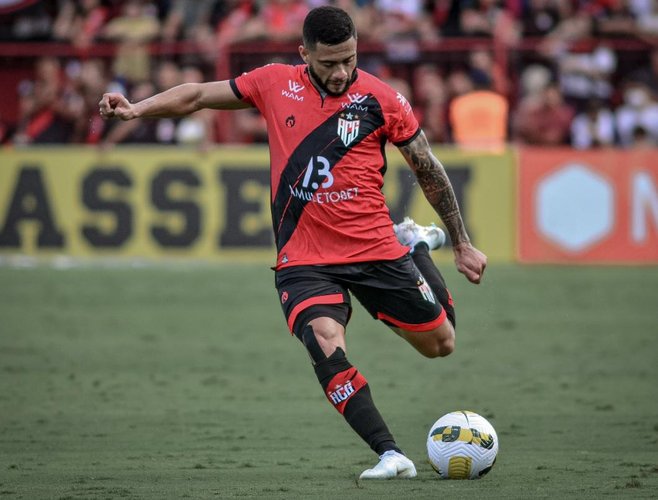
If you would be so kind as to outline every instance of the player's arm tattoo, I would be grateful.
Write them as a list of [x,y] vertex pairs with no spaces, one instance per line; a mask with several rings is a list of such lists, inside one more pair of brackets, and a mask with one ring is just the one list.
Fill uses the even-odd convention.
[[415,174],[419,184],[425,196],[445,225],[450,235],[453,245],[470,241],[463,222],[460,211],[452,185],[442,164],[433,154],[427,141],[425,134],[421,132],[417,138],[407,145],[400,147],[400,150]]

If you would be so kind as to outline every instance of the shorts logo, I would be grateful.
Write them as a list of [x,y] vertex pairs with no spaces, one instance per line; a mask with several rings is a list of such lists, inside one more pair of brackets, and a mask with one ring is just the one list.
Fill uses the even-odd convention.
[[287,117],[285,122],[286,126],[286,127],[291,128],[295,126],[296,120],[294,115],[289,115],[291,116]]
[[358,135],[360,126],[360,120],[359,116],[350,112],[345,113],[341,113],[338,120],[337,133],[345,145],[348,146],[355,140]]
[[284,304],[285,304],[289,297],[289,295],[287,291],[283,291],[283,292],[281,295],[281,303]]
[[434,294],[422,275],[419,275],[417,282],[417,286],[421,294],[425,300],[435,305],[436,301]]

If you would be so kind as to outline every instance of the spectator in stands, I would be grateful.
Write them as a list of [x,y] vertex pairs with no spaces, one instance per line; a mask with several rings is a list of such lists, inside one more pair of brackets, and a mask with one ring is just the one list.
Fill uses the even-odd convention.
[[510,90],[510,80],[501,66],[494,58],[491,51],[486,47],[477,47],[469,52],[469,58],[471,79],[475,81],[483,81],[488,82],[492,90],[504,96],[509,96]]
[[521,18],[520,20],[522,35],[532,37],[542,37],[550,34],[560,23],[564,19],[570,14],[570,6],[568,0],[529,0],[523,4]]
[[560,146],[569,144],[571,122],[574,116],[574,110],[565,103],[557,85],[551,82],[538,92],[526,96],[522,99],[514,116],[512,125],[514,139],[523,144],[542,146]]
[[593,22],[592,15],[584,9],[578,9],[576,2],[564,2],[561,6],[560,10],[562,14],[561,18],[555,28],[547,32],[545,37],[538,49],[540,53],[549,58],[556,58],[568,51],[572,44],[587,37],[591,36],[593,28]]
[[198,0],[191,2],[188,0],[172,0],[166,18],[163,23],[161,35],[162,40],[166,42],[180,40],[196,40],[199,36],[201,32],[207,32],[211,27],[214,11],[218,6],[222,7],[229,2],[224,2],[216,0]]
[[591,104],[592,100],[609,101],[612,97],[614,89],[611,80],[617,66],[617,58],[615,52],[605,45],[598,45],[591,53],[567,52],[558,56],[556,60],[561,91],[564,95],[567,102],[579,111],[583,110]]
[[620,144],[626,148],[632,145],[637,141],[636,130],[641,129],[648,139],[654,142],[658,141],[658,104],[652,97],[651,91],[643,82],[631,82],[626,84],[623,96],[623,103],[615,111],[615,115],[616,127]]
[[282,42],[297,40],[299,36],[298,30],[309,8],[303,0],[263,0],[261,6],[252,1],[233,1],[233,7],[229,13],[220,23],[218,27],[218,46],[223,47],[235,43],[259,40],[268,40]]
[[262,24],[262,33],[270,40],[279,42],[296,41],[299,39],[299,28],[303,23],[305,16],[310,10],[303,0],[264,0],[263,4],[258,14],[259,19]]
[[603,37],[631,37],[637,33],[637,22],[630,2],[623,0],[613,0],[605,3],[601,2],[590,7],[593,21],[593,35]]
[[657,34],[656,17],[656,2],[652,0],[611,0],[604,2],[596,2],[590,9],[593,19],[593,36],[612,37],[624,38],[649,36]]
[[519,95],[523,98],[534,96],[538,96],[553,80],[553,76],[549,68],[542,64],[534,63],[525,67],[522,72],[516,83],[518,87]]
[[[216,32],[216,46],[220,51],[231,44],[255,40],[263,36],[261,23],[257,18],[258,7],[255,1],[251,0],[229,0],[228,13],[217,23]],[[209,49],[214,50],[215,46]]]
[[474,83],[470,77],[466,69],[462,68],[457,68],[450,72],[447,77],[446,80],[448,95],[448,100],[451,100],[461,95],[471,92],[474,88]]
[[76,59],[72,59],[67,62],[64,72],[66,78],[59,93],[57,108],[60,118],[71,124],[71,130],[70,143],[86,143],[93,144],[97,143],[105,127],[105,122],[96,118],[98,108],[95,97],[99,92],[103,92],[109,89],[104,63],[99,59],[87,59],[81,62]]
[[73,130],[71,142],[76,143],[96,144],[100,142],[108,122],[98,118],[96,97],[99,92],[106,92],[109,88],[109,82],[107,72],[103,61],[99,59],[89,59],[80,63],[76,61],[69,62],[68,72],[71,79],[71,91],[66,100],[67,109],[73,125]]
[[498,151],[504,148],[507,139],[508,119],[509,106],[506,98],[492,90],[490,82],[484,78],[472,83],[471,88],[451,101],[449,105],[449,119],[454,143],[465,149],[491,150]]
[[99,0],[64,0],[58,12],[53,28],[53,35],[56,40],[65,41],[69,41],[74,46],[80,49],[87,49],[98,36],[109,17],[109,9]]
[[[126,86],[152,79],[157,88],[168,88],[181,82],[180,69],[161,68],[156,71],[170,75],[156,77],[144,44],[161,34],[162,41],[195,40],[205,55],[176,55],[180,64],[217,62],[218,48],[241,41],[265,40],[298,41],[297,25],[310,7],[331,2],[351,12],[362,40],[394,41],[390,47],[412,48],[411,52],[389,53],[393,57],[409,55],[416,57],[417,40],[437,40],[437,36],[487,36],[512,46],[520,34],[545,37],[549,61],[567,103],[580,113],[573,137],[587,137],[581,125],[593,116],[589,104],[592,99],[610,103],[621,97],[624,101],[614,115],[615,141],[626,147],[632,145],[638,129],[649,138],[645,142],[655,141],[653,111],[638,111],[631,101],[643,92],[629,91],[627,95],[612,84],[624,76],[624,81],[642,81],[649,90],[649,103],[642,108],[654,109],[658,95],[658,48],[651,51],[647,67],[635,64],[640,57],[617,60],[614,50],[602,43],[589,53],[572,44],[593,35],[654,40],[658,33],[658,1],[646,0],[408,0],[89,0],[61,0],[39,3],[24,9],[24,21],[15,23],[16,36],[23,39],[44,38],[51,25],[54,39],[88,49],[96,40],[118,41],[121,47],[112,72],[122,76]],[[88,76],[99,72],[80,55],[86,78],[74,77],[69,85],[61,67],[51,83],[40,77],[22,83],[20,124],[14,118],[14,106],[9,111],[13,121],[8,124],[11,140],[24,143],[54,141],[57,136],[77,142],[96,142],[99,128],[93,124],[82,127],[80,116],[87,113],[86,89],[99,85],[100,77]],[[432,141],[449,140],[452,130],[447,102],[471,90],[469,80],[488,81],[495,92],[515,99],[516,84],[488,47],[470,49],[458,64],[468,64],[464,70],[452,70],[446,77],[430,66],[411,67],[414,107]],[[513,115],[513,138],[532,143],[564,142],[565,103],[560,103],[554,88],[543,88],[540,94],[531,99],[525,92]],[[245,126],[234,126],[238,136],[257,141],[264,140],[261,116],[244,115]],[[179,124],[170,120],[160,120],[157,135],[160,143],[176,143]],[[592,144],[605,143],[605,133],[593,134]],[[44,105],[55,88],[57,97]],[[544,122],[539,128],[522,124]],[[158,9],[163,22],[161,30],[156,13]],[[408,89],[407,84],[398,83],[396,87]],[[168,80],[164,85],[157,83],[160,78]],[[44,21],[44,14],[50,15],[50,22]],[[626,68],[638,69],[626,75]]]
[[160,92],[160,89],[167,89],[182,83],[183,76],[179,65],[174,61],[170,59],[163,59],[157,63],[153,71],[152,79],[156,87],[156,91]]
[[600,99],[591,98],[588,103],[586,110],[577,114],[571,124],[571,142],[572,146],[578,149],[588,149],[615,145],[615,132],[614,115],[611,109],[604,105]]
[[375,0],[366,7],[370,13],[369,17],[370,23],[367,29],[367,34],[370,39],[392,44],[401,40],[415,40],[438,41],[438,34],[431,17],[425,10],[424,2],[420,0],[409,0],[405,1],[393,0]]
[[185,53],[181,59],[188,65],[212,64],[216,63],[217,55],[217,47],[215,31],[215,27],[223,17],[227,15],[232,7],[233,1],[209,0],[202,0],[190,2],[189,0],[173,0],[162,24],[161,39],[165,43],[183,40],[196,43],[199,49],[199,53]]
[[35,76],[33,80],[24,80],[19,85],[19,120],[12,141],[16,144],[61,143],[69,142],[72,130],[72,125],[61,105],[60,98],[62,94],[64,77],[60,61],[56,58],[50,57],[44,57],[37,60],[35,67]]
[[380,61],[379,61],[369,66],[368,71],[370,72],[388,84],[402,95],[408,100],[412,100],[412,91],[410,83],[407,80],[396,75],[391,66]]
[[264,144],[268,142],[267,129],[265,119],[258,111],[253,108],[234,110],[235,118],[232,122],[231,129],[226,132],[228,142],[249,143],[259,143]]
[[429,14],[437,34],[441,37],[455,37],[461,35],[460,26],[460,3],[456,0],[435,0],[429,3]]
[[150,58],[147,43],[156,39],[160,32],[160,25],[156,15],[156,9],[151,3],[140,0],[127,0],[122,7],[121,14],[108,22],[101,32],[102,38],[118,43],[117,52],[113,67],[114,74],[130,82],[140,82],[148,79],[150,71]]
[[449,137],[447,119],[447,89],[443,78],[436,65],[419,65],[414,71],[413,78],[414,111],[429,141],[435,143],[447,142]]
[[459,19],[460,25],[460,30],[463,35],[475,37],[482,36],[490,37],[506,46],[514,46],[520,38],[520,25],[518,21],[514,16],[513,11],[506,9],[502,2],[495,0],[468,0],[460,2],[461,11]]
[[658,91],[658,47],[654,47],[649,54],[649,63],[632,72],[629,76],[629,80],[643,83],[650,89],[655,98]]
[[636,2],[639,3],[646,3],[646,11],[637,16],[637,31],[636,36],[654,46],[656,45],[656,39],[658,36],[658,2],[653,0],[648,2]]
[[[16,11],[11,11],[0,10],[0,35],[0,40],[7,41],[47,41],[51,39],[54,19],[52,14],[55,6],[49,4],[54,2],[13,2],[19,4]],[[11,2],[0,2],[0,9],[3,5],[7,5],[11,10]]]

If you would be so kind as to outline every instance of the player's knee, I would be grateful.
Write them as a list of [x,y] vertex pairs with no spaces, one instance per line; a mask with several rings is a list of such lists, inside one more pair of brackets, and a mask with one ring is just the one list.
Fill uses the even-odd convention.
[[299,337],[309,353],[314,363],[317,363],[325,359],[339,347],[345,350],[344,335],[344,327],[330,318],[318,318],[311,321],[303,328]]
[[440,331],[432,337],[431,341],[425,343],[420,351],[425,356],[429,358],[435,358],[448,356],[455,350],[455,337],[454,332],[451,328],[449,331]]
[[436,342],[430,345],[422,346],[419,350],[422,355],[426,357],[431,359],[448,356],[450,354],[454,351],[454,342],[449,342]]
[[320,343],[335,344],[339,344],[344,337],[344,327],[332,319],[323,317],[321,318],[317,318],[309,322],[307,327],[311,327],[315,336]]
[[443,357],[447,356],[452,353],[455,349],[455,339],[453,335],[451,337],[444,339],[439,340],[438,345],[438,357]]

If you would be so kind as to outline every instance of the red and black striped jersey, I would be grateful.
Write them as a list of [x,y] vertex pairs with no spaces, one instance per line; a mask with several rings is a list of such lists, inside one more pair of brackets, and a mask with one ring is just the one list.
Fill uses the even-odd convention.
[[258,108],[267,121],[271,171],[271,206],[277,254],[276,269],[298,265],[342,264],[399,258],[409,250],[396,239],[382,190],[386,166],[385,145],[388,140],[399,147],[410,142],[420,133],[420,127],[406,99],[386,83],[361,70],[347,92],[340,96],[321,95],[311,82],[305,65],[271,64],[244,74],[230,81],[236,96]]

